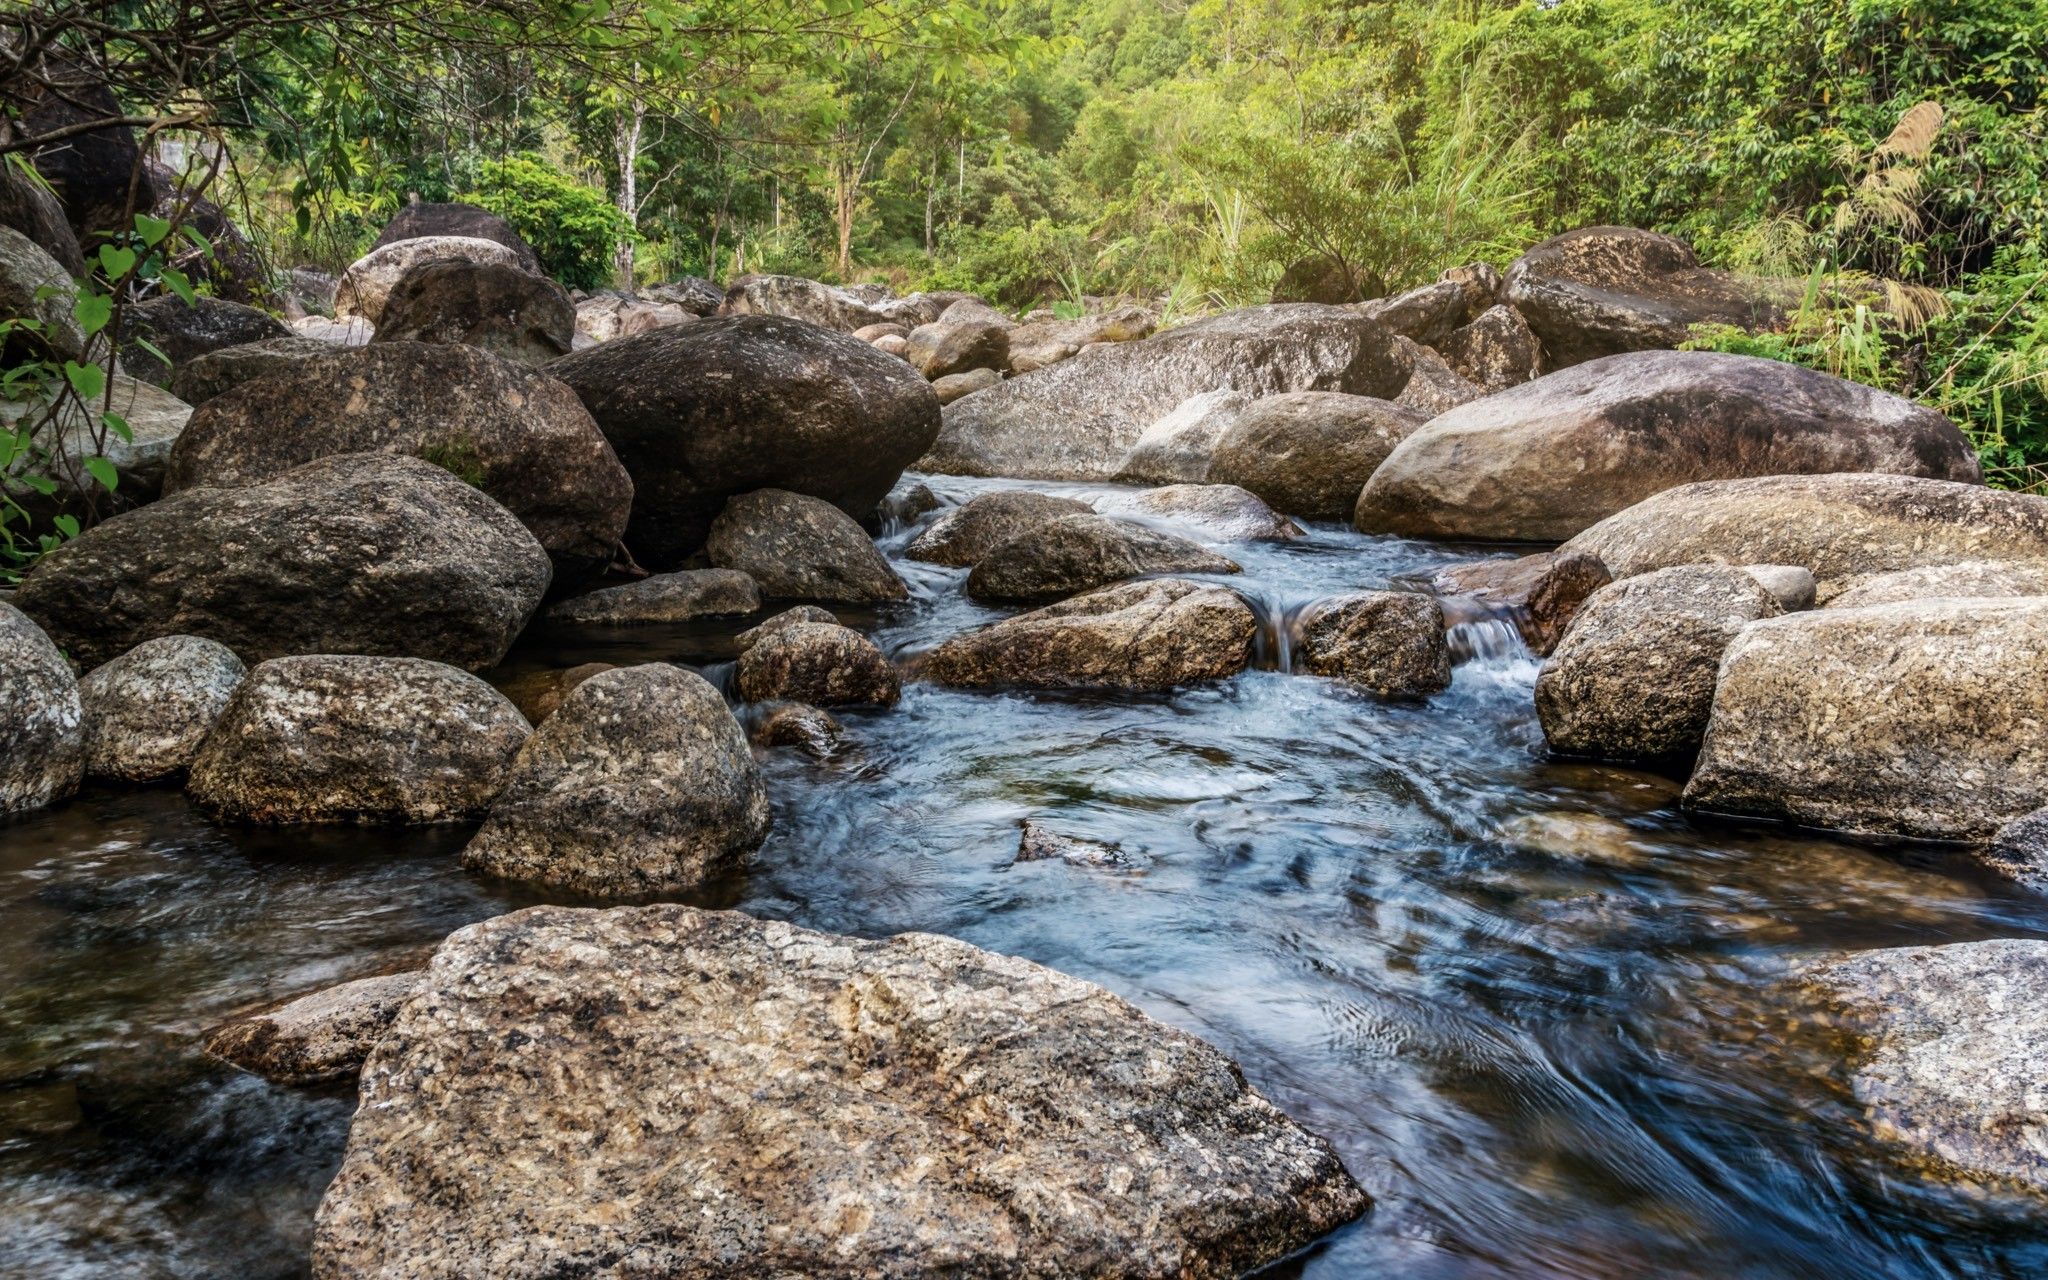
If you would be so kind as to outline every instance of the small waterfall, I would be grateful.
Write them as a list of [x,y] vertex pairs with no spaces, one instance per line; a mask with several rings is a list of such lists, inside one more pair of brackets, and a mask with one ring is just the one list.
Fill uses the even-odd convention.
[[1534,660],[1515,621],[1508,616],[1491,616],[1459,622],[1448,627],[1447,639],[1455,664],[1472,662],[1499,664]]
[[1307,617],[1325,597],[1285,600],[1275,591],[1255,591],[1239,586],[1237,592],[1254,613],[1258,623],[1254,644],[1254,666],[1290,674],[1294,669],[1294,655],[1298,651],[1302,627]]

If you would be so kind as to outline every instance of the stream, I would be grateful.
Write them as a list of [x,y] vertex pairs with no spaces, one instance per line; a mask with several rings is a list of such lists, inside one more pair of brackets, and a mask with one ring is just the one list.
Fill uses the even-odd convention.
[[[840,933],[941,932],[1089,979],[1221,1047],[1284,1111],[1334,1143],[1377,1207],[1273,1276],[1354,1277],[1855,1277],[2048,1275],[2048,1207],[1918,1177],[1876,1144],[1842,1083],[1841,1055],[1786,971],[1824,951],[2048,934],[2048,907],[1940,848],[1862,846],[1783,828],[1694,821],[1677,808],[1681,777],[1547,758],[1530,693],[1538,666],[1501,621],[1461,625],[1453,688],[1423,704],[1391,704],[1288,671],[1287,621],[1309,602],[1485,554],[1316,526],[1297,542],[1229,545],[1246,573],[1229,579],[1268,619],[1259,668],[1227,683],[1160,696],[977,694],[908,682],[898,708],[842,713],[853,747],[824,764],[784,749],[763,758],[775,825],[748,873],[697,900]],[[341,1159],[353,1093],[279,1088],[201,1056],[202,1029],[250,1006],[413,962],[454,928],[537,900],[469,877],[454,861],[470,828],[244,830],[212,825],[171,789],[89,789],[70,803],[0,823],[0,1276],[285,1278],[304,1274],[314,1206]],[[583,662],[680,661],[726,680],[733,636],[757,618],[627,630],[531,630],[496,677]],[[915,599],[875,613],[838,611],[899,659],[1000,616],[959,594],[966,572],[901,559],[914,527],[892,527],[882,539]],[[1011,865],[1024,817],[1064,834],[1117,843],[1141,865],[1122,874],[1047,861]],[[1116,488],[928,477],[948,502],[1002,486],[1116,501]]]

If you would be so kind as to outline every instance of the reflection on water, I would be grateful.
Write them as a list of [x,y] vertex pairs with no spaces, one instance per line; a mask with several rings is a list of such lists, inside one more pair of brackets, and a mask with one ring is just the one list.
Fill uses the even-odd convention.
[[[2044,904],[1998,886],[1939,850],[1874,850],[1775,829],[1696,824],[1678,814],[1676,778],[1545,758],[1529,697],[1536,667],[1500,623],[1461,623],[1454,687],[1424,705],[1392,705],[1287,671],[1288,622],[1318,596],[1381,585],[1468,554],[1319,527],[1300,543],[1233,545],[1242,588],[1269,622],[1263,668],[1219,687],[1149,698],[962,693],[912,683],[894,711],[843,715],[855,748],[827,765],[787,752],[765,758],[777,823],[751,874],[709,901],[846,933],[940,931],[1090,978],[1222,1046],[1281,1106],[1336,1143],[1380,1206],[1301,1265],[1304,1277],[2011,1276],[2048,1273],[2048,1212],[1929,1184],[1900,1171],[1864,1138],[1798,999],[1778,982],[1788,963],[1816,950],[2043,934]],[[351,1098],[278,1089],[198,1057],[198,1030],[243,1007],[389,966],[464,923],[524,904],[454,865],[466,829],[246,833],[213,828],[171,791],[98,792],[0,829],[0,1275],[284,1277],[301,1273],[311,1210],[340,1156]],[[507,672],[596,660],[725,663],[738,622],[680,628],[534,635]],[[900,657],[999,615],[960,598],[961,571],[899,561],[916,599],[858,622]],[[1144,870],[1108,875],[1052,860],[1011,866],[1023,818],[1064,834],[1118,843]],[[1001,482],[932,481],[951,500]],[[884,535],[894,553],[916,529]]]

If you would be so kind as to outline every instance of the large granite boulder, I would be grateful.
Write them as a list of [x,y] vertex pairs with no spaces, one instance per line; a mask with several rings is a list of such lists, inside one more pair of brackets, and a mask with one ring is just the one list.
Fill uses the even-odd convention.
[[216,350],[192,359],[172,372],[170,386],[173,393],[188,405],[195,407],[244,383],[291,368],[301,360],[336,353],[336,344],[324,340],[288,333],[282,337]]
[[950,374],[939,377],[932,382],[933,393],[941,406],[950,405],[956,401],[998,385],[1002,380],[1000,374],[989,368],[975,368],[962,373]]
[[1814,573],[1826,600],[1838,582],[1862,575],[1975,560],[2048,561],[2048,499],[1974,485],[1889,475],[1835,474],[1707,482],[1670,489],[1602,521],[1571,540],[1564,549],[1595,554],[1618,579],[1679,563],[1796,564]]
[[1728,325],[1751,330],[1774,328],[1784,320],[1779,301],[1764,283],[1701,268],[1691,248],[1673,237],[1631,228],[1596,226],[1565,233],[1533,246],[1508,268],[1503,300],[1513,305],[1543,342],[1551,368],[1562,368],[1617,353],[1677,347],[1689,338],[1694,324]]
[[881,650],[858,632],[832,623],[798,622],[775,627],[746,647],[739,655],[735,669],[735,685],[741,697],[748,702],[787,701],[822,707],[853,705],[893,705],[900,696],[900,676]]
[[1391,332],[1429,348],[1439,348],[1451,333],[1472,318],[1470,294],[1461,283],[1441,280],[1361,304],[1357,310],[1374,318]]
[[1043,320],[1009,329],[1005,338],[1010,372],[1020,375],[1070,358],[1093,343],[1134,341],[1150,336],[1157,326],[1158,316],[1145,308],[1129,306],[1074,318]]
[[359,979],[293,999],[276,1007],[237,1018],[208,1031],[204,1044],[206,1053],[279,1084],[304,1087],[354,1079],[375,1043],[381,1039],[424,976],[417,970]]
[[665,283],[650,286],[644,290],[644,296],[657,304],[678,306],[691,316],[702,318],[713,314],[723,305],[725,290],[709,279],[684,276]]
[[1521,314],[1508,305],[1495,305],[1449,335],[1440,345],[1441,354],[1456,372],[1489,394],[1533,381],[1544,372],[1542,344]]
[[1840,610],[1826,609],[1769,619],[1744,628],[1723,655],[1707,736],[1683,801],[1697,810],[1781,818],[1816,827],[1943,839],[1987,839],[2007,822],[2048,804],[2048,745],[2039,728],[2048,718],[2048,599],[1935,600]]
[[1077,357],[1007,381],[948,406],[939,439],[919,469],[944,473],[1080,480],[1106,479],[1114,475],[1147,427],[1197,393],[1229,388],[1255,397],[1293,391],[1334,391],[1391,398],[1405,385],[1408,369],[1392,354],[1393,335],[1372,320],[1346,308],[1295,304],[1246,308],[1201,320],[1140,341],[1095,345]]
[[470,347],[419,342],[380,343],[297,360],[209,400],[195,411],[171,454],[165,491],[258,484],[312,460],[334,454],[376,452],[411,455],[440,465],[483,491],[519,518],[546,549],[564,583],[600,571],[613,557],[625,530],[635,491],[625,469],[573,391],[553,378]]
[[2048,561],[1967,560],[1853,576],[1838,580],[1825,608],[1855,608],[1929,598],[1975,598],[2048,596]]
[[770,487],[824,499],[859,520],[870,519],[903,470],[929,447],[939,428],[939,405],[927,382],[905,363],[853,338],[790,319],[750,315],[697,322],[605,343],[555,362],[549,370],[577,390],[637,485],[628,540],[640,562],[658,569],[673,568],[703,546],[714,518],[733,495]]
[[76,234],[70,225],[62,204],[44,185],[10,165],[0,166],[0,225],[18,232],[50,256],[71,277],[83,277],[87,270]]
[[955,567],[967,567],[976,564],[996,548],[1027,531],[1069,515],[1090,514],[1094,508],[1081,500],[1019,490],[999,490],[978,495],[940,516],[912,540],[903,553],[911,559]]
[[665,903],[599,912],[544,906],[472,925],[442,943],[421,986],[368,1059],[345,1158],[317,1213],[311,1270],[316,1280],[375,1275],[523,1280],[604,1274],[714,1278],[824,1276],[1227,1280],[1283,1258],[1364,1211],[1368,1202],[1327,1144],[1288,1121],[1217,1050],[1084,981],[934,934],[863,940]]
[[131,375],[160,387],[170,387],[178,370],[210,352],[291,336],[289,330],[271,315],[257,308],[210,297],[197,297],[190,303],[168,294],[136,304],[125,310],[120,350],[121,367]]
[[922,673],[937,683],[961,687],[1011,686],[1057,689],[1154,690],[1230,677],[1248,668],[1258,620],[1241,598],[1227,588],[1175,578],[1155,578],[1116,585],[1061,601],[948,640],[926,657]]
[[0,815],[40,807],[72,795],[82,779],[86,756],[84,717],[78,683],[59,649],[31,618],[12,605],[0,600]]
[[1062,598],[1135,577],[1171,573],[1238,573],[1240,565],[1191,539],[1133,522],[1089,513],[1070,515],[1027,529],[992,550],[978,562],[966,581],[965,592],[972,599],[991,602],[1032,603]]
[[192,489],[110,519],[40,559],[19,588],[15,601],[85,666],[97,666],[158,635],[193,634],[221,641],[248,662],[294,653],[373,653],[429,657],[481,670],[497,663],[541,600],[551,578],[546,554],[530,533],[494,501],[435,465],[409,457],[357,454],[325,458],[246,489]]
[[1372,396],[1310,391],[1267,396],[1249,403],[1217,440],[1206,476],[1207,481],[1239,485],[1288,515],[1310,519],[1345,519],[1358,504],[1360,490],[1398,445],[1425,425],[1423,415]]
[[462,854],[463,865],[475,872],[587,895],[615,897],[682,892],[742,866],[769,829],[769,806],[743,732],[718,691],[700,676],[663,662],[601,672],[577,684],[520,750],[484,824]]
[[[9,64],[21,72],[0,84],[0,107],[4,107],[14,136],[28,141],[49,136],[52,140],[27,152],[29,160],[56,195],[77,238],[82,242],[94,233],[127,229],[132,211],[148,209],[153,200],[153,184],[146,169],[138,185],[135,176],[142,159],[134,127],[122,123],[70,133],[97,120],[119,119],[127,114],[98,68],[54,50],[54,40],[37,43],[38,59],[32,67],[20,67],[20,51]],[[139,185],[131,208],[131,187]]]
[[1404,385],[1392,402],[1429,419],[1485,396],[1485,389],[1461,374],[1434,350],[1397,335],[1394,346],[1396,357],[1408,370]]
[[1444,612],[1435,597],[1415,592],[1369,591],[1325,599],[1303,614],[1297,659],[1302,669],[1314,674],[1336,678],[1386,697],[1421,698],[1448,688],[1452,675]]
[[1728,565],[1676,566],[1602,587],[1588,599],[1539,675],[1534,692],[1540,721],[1550,748],[1565,754],[1627,760],[1683,757],[1696,749],[1706,729],[1723,651],[1747,624],[1782,613],[1776,598],[1746,570]]
[[0,226],[0,316],[37,321],[50,352],[65,359],[79,359],[85,350],[86,336],[72,313],[77,297],[76,285],[63,266],[44,249],[10,226]]
[[560,285],[510,264],[439,258],[420,263],[401,276],[388,292],[373,342],[412,341],[473,346],[519,364],[540,365],[569,352],[577,326],[577,308]]
[[711,525],[705,550],[712,564],[752,576],[767,597],[851,603],[880,603],[908,599],[908,588],[860,526],[840,509],[818,498],[771,488],[734,497]]
[[426,823],[470,821],[481,817],[505,779],[506,770],[531,728],[510,701],[475,675],[425,659],[327,654],[271,659],[250,669],[191,763],[186,790],[207,813],[224,820],[253,823]]
[[86,727],[86,771],[91,777],[134,782],[151,782],[183,774],[247,673],[244,663],[224,645],[200,637],[179,635],[152,639],[88,673],[79,685]]
[[1205,483],[1170,485],[1103,499],[1104,514],[1126,515],[1169,525],[1204,539],[1231,542],[1302,537],[1304,530],[1249,491],[1233,484]]
[[520,267],[518,252],[491,239],[465,236],[436,235],[393,241],[373,249],[345,270],[336,293],[334,312],[337,319],[361,318],[374,327],[382,326],[385,304],[392,290],[407,273],[425,263],[443,259]]
[[2048,1007],[2038,997],[2048,979],[2048,942],[2032,939],[1995,940],[1873,950],[1810,966],[1800,975],[1803,983],[1820,995],[1857,1043],[1849,1080],[1878,1137],[1897,1145],[1906,1162],[1934,1172],[2039,1194],[2048,1192],[2048,1155],[2040,1142],[2048,1077],[2040,1047],[2048,1040]]
[[753,275],[734,282],[728,289],[720,314],[733,316],[752,315],[793,319],[846,334],[870,325],[888,322],[895,318],[844,289],[797,277],[774,275]]
[[1141,484],[1206,483],[1215,446],[1253,401],[1250,397],[1233,390],[1202,392],[1183,401],[1142,430],[1110,478],[1122,483]]
[[1506,560],[1482,560],[1446,568],[1435,573],[1430,585],[1443,596],[1468,600],[1484,611],[1505,611],[1513,621],[1529,650],[1539,656],[1549,656],[1587,598],[1613,580],[1605,565],[1595,556],[1583,552],[1559,551],[1538,553]]
[[607,292],[583,299],[575,304],[570,349],[581,349],[585,344],[574,341],[579,337],[598,342],[633,336],[669,326],[691,322],[695,317],[680,305],[655,301],[617,292]]
[[971,319],[955,323],[936,323],[920,326],[907,335],[904,357],[929,379],[936,381],[947,376],[981,369],[1000,370],[1008,364],[1008,322],[988,319]]
[[1643,352],[1598,359],[1460,407],[1429,422],[1395,448],[1358,497],[1355,523],[1364,532],[1497,541],[1560,541],[1661,491],[1691,482],[1755,476],[1841,472],[1879,472],[1974,483],[1982,478],[1976,453],[1954,424],[1937,412],[1872,388],[1778,361],[1706,352]]
[[701,617],[746,615],[761,610],[762,598],[758,584],[744,572],[715,568],[653,575],[630,583],[591,591],[554,604],[546,613],[550,620],[575,625],[627,626],[682,622]]
[[540,267],[536,254],[520,234],[502,217],[473,205],[462,203],[414,202],[400,209],[385,226],[371,247],[373,251],[394,243],[413,239],[455,237],[492,241],[512,251],[514,264],[527,272],[539,274]]

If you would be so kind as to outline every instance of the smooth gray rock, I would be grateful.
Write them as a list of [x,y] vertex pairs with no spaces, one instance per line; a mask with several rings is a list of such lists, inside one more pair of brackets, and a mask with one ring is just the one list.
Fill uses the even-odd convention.
[[855,631],[835,624],[803,621],[774,627],[742,650],[736,663],[735,680],[740,697],[749,702],[792,701],[823,707],[866,704],[893,705],[900,697],[900,678],[890,661],[872,642]]
[[303,996],[272,1009],[238,1018],[209,1030],[205,1040],[206,1053],[281,1085],[304,1086],[329,1083],[354,1078],[377,1041],[384,1035],[426,975],[421,970],[363,978]]
[[907,558],[956,567],[971,567],[1002,544],[1027,531],[1068,515],[1092,513],[1093,507],[1081,500],[1018,490],[999,490],[977,495],[939,517],[910,543],[903,553]]
[[385,304],[395,286],[414,268],[428,262],[446,259],[481,264],[497,264],[523,269],[517,251],[493,240],[467,235],[428,235],[383,243],[352,264],[342,275],[335,298],[334,316],[341,321],[359,316],[373,327],[381,327]]
[[729,316],[750,315],[793,319],[845,334],[875,324],[889,322],[894,318],[845,290],[797,277],[755,274],[733,284],[727,291],[720,314]]
[[1215,446],[1253,400],[1233,389],[1198,393],[1175,406],[1163,416],[1144,428],[1116,469],[1113,478],[1124,484],[1206,483]]
[[78,685],[85,715],[87,776],[134,782],[149,782],[182,775],[221,716],[248,669],[228,647],[202,637],[178,635],[152,639],[88,673]]
[[401,241],[432,237],[457,237],[490,240],[512,251],[517,267],[538,275],[540,268],[537,256],[528,243],[506,219],[477,206],[458,202],[414,202],[401,208],[385,226],[372,246],[373,250]]
[[965,593],[974,600],[998,602],[1040,602],[1068,596],[1142,575],[1178,573],[1238,573],[1240,565],[1192,540],[1124,520],[1092,514],[1074,514],[1033,526],[1002,543],[977,562],[965,585]]
[[272,659],[250,669],[191,764],[186,790],[200,807],[220,820],[263,824],[315,823],[408,824],[470,821],[481,816],[503,783],[507,767],[531,728],[510,700],[475,676],[446,664],[419,659],[346,655],[310,655]]
[[1249,491],[1232,484],[1210,483],[1206,484],[1173,484],[1103,501],[1104,513],[1158,519],[1205,538],[1231,542],[1302,537],[1304,530]]
[[703,1277],[856,1276],[1227,1280],[1287,1256],[1368,1207],[1333,1150],[1279,1113],[1217,1050],[1083,981],[933,934],[865,940],[669,904],[597,912],[543,906],[467,927],[443,942],[420,989],[369,1057],[345,1156],[316,1216],[311,1270],[316,1280],[373,1275],[528,1280],[591,1273]]
[[1154,690],[1226,678],[1249,666],[1258,620],[1241,598],[1226,588],[1174,578],[1156,578],[1110,586],[1056,603],[947,640],[925,659],[922,673],[937,683],[959,687],[1016,686],[1028,688]]
[[1398,445],[1424,427],[1425,416],[1375,397],[1311,391],[1279,394],[1257,399],[1245,408],[1217,441],[1206,477],[1209,482],[1240,485],[1283,513],[1307,519],[1346,519],[1353,513],[1361,490]]
[[859,525],[827,501],[778,490],[761,490],[733,498],[711,526],[705,549],[713,565],[749,574],[768,598],[860,603],[899,601],[908,598],[908,589]]
[[1817,582],[1812,573],[1802,566],[1790,565],[1750,564],[1741,567],[1771,594],[1784,612],[1797,612],[1814,606],[1817,594]]
[[729,569],[705,569],[654,575],[636,582],[596,590],[551,605],[546,614],[552,621],[583,625],[623,626],[681,622],[700,617],[746,615],[762,609],[761,589],[749,575]]
[[86,757],[84,718],[78,683],[60,651],[30,617],[9,603],[0,602],[0,814],[37,808],[68,797],[81,783]]
[[1451,666],[1443,609],[1435,597],[1415,592],[1369,591],[1323,600],[1304,614],[1297,656],[1301,668],[1313,674],[1332,677],[1387,697],[1420,699],[1450,686]]

